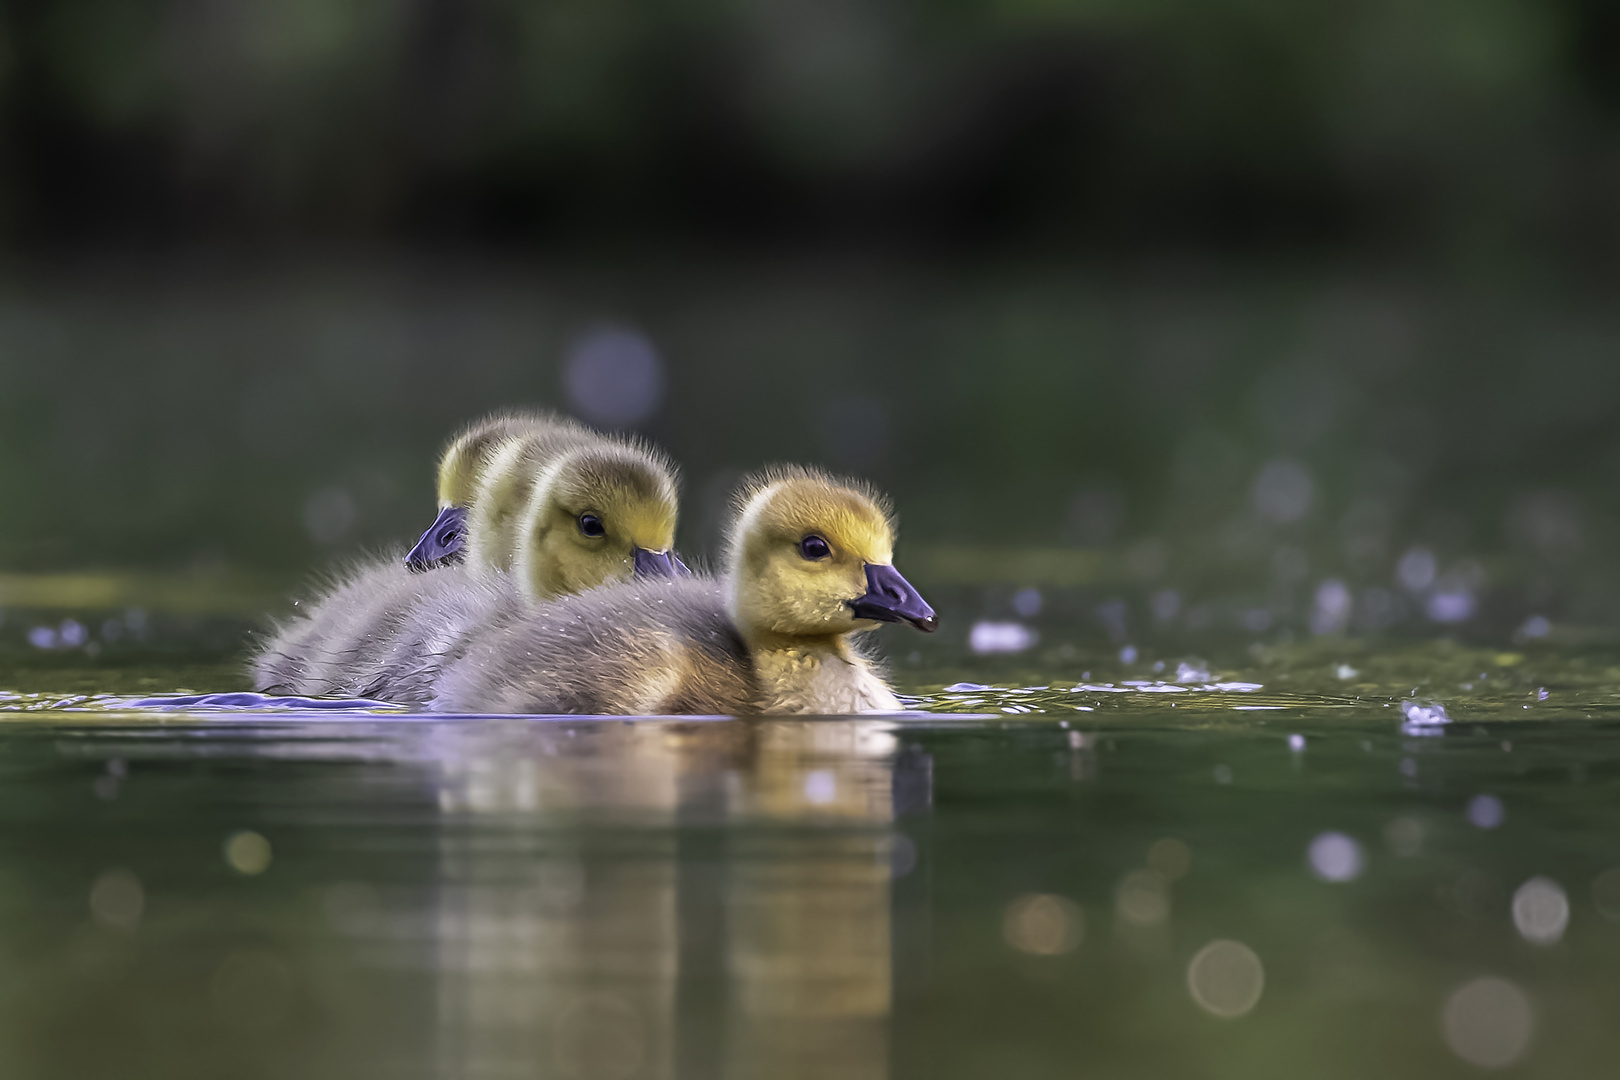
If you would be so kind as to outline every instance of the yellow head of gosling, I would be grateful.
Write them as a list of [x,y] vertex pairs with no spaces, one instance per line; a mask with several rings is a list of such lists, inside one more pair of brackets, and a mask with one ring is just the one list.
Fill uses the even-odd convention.
[[496,412],[472,424],[454,437],[441,455],[437,476],[438,516],[405,559],[407,567],[417,572],[462,561],[465,547],[467,510],[484,480],[491,463],[503,446],[537,432],[558,432],[578,427],[572,422],[541,413],[518,411]]
[[750,639],[831,637],[872,628],[879,622],[905,622],[928,632],[938,627],[934,611],[893,566],[894,520],[887,499],[858,483],[838,480],[814,470],[794,467],[772,470],[745,484],[739,499],[739,514],[730,534],[730,614],[744,635]]
[[534,600],[580,592],[630,575],[672,576],[686,571],[672,550],[678,510],[677,489],[671,465],[644,447],[605,442],[569,449],[543,467],[535,477],[515,532],[512,568],[522,589]]
[[495,413],[472,424],[452,439],[441,456],[437,474],[438,503],[441,508],[469,506],[481,483],[490,460],[500,446],[535,430],[559,424],[558,418],[537,412],[509,411]]

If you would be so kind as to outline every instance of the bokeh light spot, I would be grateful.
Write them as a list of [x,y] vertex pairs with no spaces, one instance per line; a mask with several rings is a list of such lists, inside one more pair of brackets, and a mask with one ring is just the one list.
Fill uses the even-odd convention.
[[1505,809],[1500,799],[1490,794],[1481,794],[1470,800],[1466,813],[1468,820],[1477,827],[1483,829],[1493,829],[1500,826],[1505,820]]
[[1516,890],[1512,903],[1512,913],[1515,925],[1522,937],[1533,945],[1552,945],[1561,940],[1567,928],[1570,915],[1570,907],[1566,893],[1556,881],[1538,876],[1527,881]]
[[1318,635],[1329,635],[1343,632],[1349,624],[1353,603],[1350,590],[1341,580],[1329,579],[1321,583],[1315,593],[1310,620],[1312,633]]
[[240,831],[229,837],[223,849],[227,863],[240,874],[251,876],[261,874],[270,866],[273,854],[269,840],[254,831]]
[[1602,916],[1613,921],[1620,921],[1620,867],[1613,867],[1602,872],[1594,878],[1591,890],[1594,904]]
[[1259,957],[1245,943],[1229,940],[1217,940],[1208,944],[1192,958],[1187,971],[1187,984],[1192,997],[1199,1006],[1218,1017],[1229,1019],[1241,1017],[1253,1009],[1262,995],[1264,986],[1264,969]]
[[1022,618],[1032,618],[1039,614],[1043,606],[1043,596],[1037,588],[1027,587],[1017,591],[1012,598],[1012,605],[1016,613]]
[[831,770],[813,770],[805,776],[803,788],[806,800],[815,805],[825,805],[834,801],[837,795],[837,777]]
[[1399,857],[1406,858],[1414,857],[1421,852],[1424,836],[1424,827],[1417,819],[1410,817],[1398,817],[1389,823],[1384,832],[1386,842],[1391,851]]
[[1517,986],[1501,977],[1483,977],[1465,984],[1448,997],[1442,1011],[1442,1030],[1447,1044],[1463,1060],[1483,1068],[1504,1068],[1517,1062],[1528,1048],[1534,1024],[1531,1002]]
[[1251,493],[1256,511],[1264,518],[1279,523],[1290,523],[1303,518],[1310,508],[1313,496],[1313,484],[1309,472],[1300,464],[1291,460],[1281,459],[1266,463],[1255,479]]
[[1177,838],[1162,838],[1150,846],[1147,856],[1147,863],[1168,881],[1174,881],[1186,875],[1190,869],[1191,853],[1187,844]]
[[1123,920],[1137,926],[1154,926],[1166,921],[1172,911],[1168,880],[1154,868],[1130,872],[1122,879],[1116,891],[1116,911]]
[[1008,622],[980,621],[973,624],[969,637],[969,647],[975,654],[1006,654],[1022,652],[1033,646],[1038,639],[1036,632],[1020,623]]
[[1359,876],[1363,868],[1364,860],[1360,844],[1351,837],[1341,832],[1329,831],[1320,834],[1313,839],[1308,848],[1308,860],[1314,875],[1324,881],[1343,882],[1352,880]]
[[1070,952],[1078,946],[1083,936],[1084,924],[1083,913],[1078,906],[1066,898],[1052,894],[1026,894],[1012,901],[1005,910],[1003,921],[1003,935],[1009,945],[1023,953],[1039,956],[1055,956]]
[[633,425],[649,418],[658,410],[664,395],[663,362],[652,342],[636,329],[618,325],[601,325],[585,331],[570,345],[564,363],[564,390],[571,404],[587,420],[610,427]]
[[1421,592],[1434,583],[1438,570],[1438,563],[1432,552],[1425,547],[1413,547],[1403,554],[1397,565],[1397,578],[1406,589],[1413,592]]
[[92,886],[89,901],[92,916],[98,924],[115,929],[132,930],[138,926],[144,911],[144,889],[138,877],[127,869],[110,869],[99,876]]

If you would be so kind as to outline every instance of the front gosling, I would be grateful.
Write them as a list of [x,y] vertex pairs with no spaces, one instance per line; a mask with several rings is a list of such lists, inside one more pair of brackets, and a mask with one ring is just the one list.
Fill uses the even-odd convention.
[[461,653],[434,681],[429,708],[441,712],[636,714],[832,714],[898,710],[901,704],[851,637],[882,622],[905,622],[930,633],[937,627],[936,614],[892,565],[894,523],[882,498],[866,489],[805,468],[770,471],[744,484],[729,535],[727,577],[624,582],[543,605],[508,622],[477,627]]

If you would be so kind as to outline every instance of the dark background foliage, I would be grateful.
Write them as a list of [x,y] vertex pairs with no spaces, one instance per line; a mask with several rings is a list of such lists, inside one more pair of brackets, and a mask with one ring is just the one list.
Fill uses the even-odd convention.
[[510,0],[10,0],[0,6],[0,237],[0,564],[15,571],[94,566],[298,572],[362,545],[408,540],[429,516],[431,455],[455,425],[500,404],[584,408],[566,373],[605,339],[652,355],[652,402],[625,422],[664,442],[687,469],[686,548],[702,553],[735,476],[771,458],[807,459],[871,475],[897,493],[912,548],[1097,550],[1143,581],[1308,597],[1322,579],[1397,590],[1401,557],[1419,549],[1435,560],[1430,589],[1501,587],[1530,609],[1596,618],[1609,609],[1619,451],[1620,323],[1612,302],[1620,228],[1620,6],[1601,0],[1288,4],[1266,0],[957,0],[953,2]]

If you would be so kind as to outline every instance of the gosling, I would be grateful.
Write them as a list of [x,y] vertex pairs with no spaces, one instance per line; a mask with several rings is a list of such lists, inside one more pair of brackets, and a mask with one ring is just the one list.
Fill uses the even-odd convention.
[[364,698],[406,702],[426,699],[442,663],[454,657],[479,628],[505,624],[518,616],[526,601],[505,575],[473,575],[455,567],[429,574],[411,572],[394,558],[365,563],[333,582],[324,595],[300,615],[280,625],[251,661],[253,689],[261,693],[284,696]]
[[641,441],[612,438],[575,425],[571,429],[534,431],[500,445],[488,462],[467,516],[467,565],[477,571],[513,571],[532,599],[541,600],[590,588],[617,577],[670,575],[688,572],[672,548],[678,508],[674,465],[662,454]]
[[[665,575],[685,569],[670,551],[676,513],[676,493],[670,466],[641,448],[605,441],[573,447],[542,469],[514,528],[517,562],[511,574],[488,567],[453,566],[429,574],[415,573],[395,561],[363,564],[336,579],[306,613],[279,627],[253,661],[255,690],[307,696],[387,697],[403,665],[424,680],[434,672],[416,657],[440,654],[466,639],[478,625],[495,625],[540,601],[635,575]],[[514,486],[503,488],[500,498],[513,498]]]
[[904,622],[929,633],[938,627],[935,612],[892,565],[895,523],[886,501],[868,488],[795,466],[768,471],[744,484],[728,534],[726,578],[638,580],[556,600],[510,618],[483,622],[447,656],[426,700],[412,697],[424,681],[411,672],[371,685],[382,697],[443,712],[635,714],[833,714],[897,710],[902,706],[873,663],[854,643],[854,636],[883,622]]
[[[440,516],[405,559],[409,568],[422,571],[469,558],[472,567],[505,571],[519,570],[534,600],[591,587],[616,576],[689,573],[672,546],[677,512],[675,470],[666,456],[642,441],[607,436],[569,419],[549,413],[498,413],[475,424],[452,440],[441,459],[439,471]],[[574,519],[587,538],[609,537],[607,515],[589,504],[603,489],[630,547],[611,539],[588,547],[629,554],[612,569],[584,572],[566,549],[542,542],[530,526],[548,527],[536,519],[537,503],[574,497]]]
[[481,419],[457,434],[441,454],[437,472],[438,515],[406,557],[406,566],[415,571],[422,571],[462,562],[465,557],[467,511],[482,481],[490,460],[501,446],[531,432],[584,430],[581,426],[548,414],[519,411],[502,411]]

